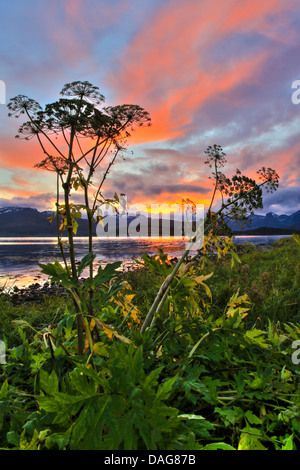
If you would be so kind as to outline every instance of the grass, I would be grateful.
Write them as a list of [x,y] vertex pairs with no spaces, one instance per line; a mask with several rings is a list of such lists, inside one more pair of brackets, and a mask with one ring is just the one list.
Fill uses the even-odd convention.
[[270,249],[264,250],[253,247],[244,248],[246,252],[240,255],[241,264],[231,269],[228,262],[215,263],[215,274],[211,279],[211,288],[213,293],[215,314],[219,314],[227,299],[239,289],[241,293],[247,293],[251,302],[251,307],[246,322],[259,322],[263,327],[269,318],[272,322],[300,322],[300,246],[291,238],[276,241]]
[[[230,298],[240,289],[241,294],[247,293],[251,302],[250,310],[246,321],[253,324],[257,322],[262,326],[266,326],[268,318],[273,322],[300,322],[300,246],[291,238],[285,238],[277,241],[268,249],[263,249],[250,244],[244,245],[239,255],[241,263],[231,266],[231,258],[218,260],[214,257],[206,260],[203,269],[203,274],[215,272],[208,282],[213,297],[212,312],[216,318],[222,314]],[[135,302],[144,314],[146,313],[154,299],[162,278],[155,275],[145,267],[131,272],[124,277],[131,285],[135,294]]]
[[[252,245],[245,245],[240,254],[241,263],[232,267],[230,259],[207,259],[203,267],[203,273],[207,274],[213,271],[214,275],[209,279],[208,283],[211,290],[213,299],[211,312],[216,318],[222,314],[227,303],[239,288],[241,294],[248,293],[251,303],[246,323],[257,324],[261,327],[266,326],[268,318],[273,322],[293,322],[300,323],[300,248],[291,237],[274,242],[270,248],[263,250]],[[20,339],[15,329],[11,328],[11,321],[18,320],[26,321],[35,328],[42,328],[57,321],[59,317],[64,311],[66,304],[64,299],[63,304],[59,296],[49,297],[45,296],[43,302],[26,302],[25,304],[15,305],[8,296],[1,294],[0,299],[0,328],[10,347]],[[130,284],[135,295],[135,303],[143,315],[147,313],[162,281],[162,277],[153,273],[146,267],[126,272],[124,279]],[[71,299],[66,301],[72,306]]]
[[[46,297],[45,295],[42,302],[31,302],[27,301],[22,304],[15,304],[11,299],[9,295],[4,294],[0,294],[0,328],[2,339],[5,339],[9,348],[20,344],[21,339],[16,328],[13,327],[14,323],[13,322],[21,320],[29,323],[33,328],[42,329],[45,327],[58,321],[59,317],[63,314],[67,304],[64,298],[63,304],[59,295]],[[71,304],[70,298],[67,302]]]

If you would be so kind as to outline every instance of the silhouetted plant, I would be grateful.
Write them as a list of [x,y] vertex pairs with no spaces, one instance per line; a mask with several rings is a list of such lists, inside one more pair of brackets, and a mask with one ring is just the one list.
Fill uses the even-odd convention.
[[[67,287],[71,288],[75,301],[75,307],[78,313],[78,330],[79,354],[83,349],[83,320],[79,305],[79,278],[75,255],[74,238],[78,224],[76,219],[80,218],[82,209],[87,214],[89,233],[89,254],[85,259],[85,264],[81,270],[89,266],[91,280],[93,276],[93,244],[92,227],[97,218],[96,214],[99,202],[103,203],[105,199],[102,194],[103,185],[110,169],[115,162],[117,157],[126,147],[127,140],[135,128],[150,123],[149,114],[142,108],[136,105],[122,105],[103,107],[104,96],[99,92],[99,88],[86,81],[75,81],[64,86],[60,93],[62,97],[58,101],[48,104],[43,108],[34,100],[22,95],[17,96],[8,102],[9,115],[18,118],[24,114],[29,119],[20,126],[17,138],[37,139],[45,156],[43,160],[35,166],[57,173],[57,191],[56,214],[59,244],[65,264],[66,275],[63,279]],[[71,192],[80,188],[84,194],[84,204],[75,204],[71,202]],[[61,236],[64,230],[67,230],[70,261],[70,269],[67,263]],[[102,164],[104,168],[102,177],[99,184],[94,186],[92,178],[98,167]],[[61,204],[59,194],[62,187],[64,203]],[[90,286],[90,297],[89,308],[91,313],[92,286]],[[90,197],[91,190],[95,190],[95,197]],[[106,159],[111,154],[110,162]]]
[[[275,170],[264,167],[257,172],[261,181],[260,183],[249,177],[242,175],[240,170],[236,169],[236,174],[231,178],[226,177],[219,169],[226,165],[225,153],[220,145],[209,146],[205,152],[208,156],[205,162],[211,168],[213,168],[212,179],[214,179],[214,188],[211,200],[204,223],[204,234],[208,234],[204,241],[204,252],[210,245],[219,253],[230,251],[234,258],[238,260],[238,257],[234,251],[232,245],[228,238],[223,239],[218,235],[223,235],[229,232],[226,222],[230,220],[246,221],[248,216],[253,214],[253,209],[262,208],[262,187],[266,188],[267,191],[272,192],[276,190],[279,184],[279,177]],[[160,286],[159,292],[150,308],[141,328],[143,334],[149,326],[155,322],[155,318],[162,309],[170,289],[171,284],[183,263],[189,254],[191,249],[191,244],[184,252],[181,257]],[[219,210],[215,212],[211,211],[216,195],[219,190],[221,197],[221,206]],[[199,255],[204,253],[202,248],[191,260],[195,261]],[[191,241],[196,241],[196,237]]]
[[[279,182],[279,177],[275,170],[263,167],[257,171],[260,182],[256,182],[253,178],[243,175],[238,168],[234,174],[230,179],[219,169],[225,166],[227,162],[225,153],[220,145],[214,145],[207,148],[205,152],[208,156],[205,162],[209,167],[214,169],[211,179],[215,180],[213,193],[206,217],[206,224],[209,225],[216,218],[225,223],[232,220],[245,224],[254,213],[254,209],[261,209],[263,206],[262,191],[263,186],[267,192],[273,192],[278,188]],[[220,194],[221,206],[218,212],[212,214],[211,210],[218,190]]]

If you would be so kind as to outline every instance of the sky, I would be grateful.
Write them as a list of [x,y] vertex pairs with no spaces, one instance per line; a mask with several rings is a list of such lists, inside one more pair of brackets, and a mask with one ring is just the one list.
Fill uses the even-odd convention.
[[263,166],[274,168],[280,176],[280,187],[274,194],[264,194],[264,209],[256,213],[290,214],[300,209],[300,104],[292,98],[294,81],[300,80],[300,3],[296,0],[104,0],[15,0],[11,2],[0,0],[1,15],[0,50],[0,207],[13,206],[35,207],[39,210],[52,209],[55,198],[55,178],[53,174],[33,167],[44,157],[36,141],[16,140],[15,136],[22,121],[10,118],[3,97],[4,84],[6,101],[19,94],[26,95],[43,105],[57,100],[64,84],[78,80],[86,80],[97,86],[106,98],[105,105],[136,104],[148,111],[152,121],[151,127],[137,129],[129,139],[127,152],[117,161],[106,182],[105,195],[125,193],[129,204],[178,203],[184,197],[205,205],[209,204],[213,188],[204,152],[209,145],[220,144],[226,154],[227,166],[222,170],[230,177],[238,167],[244,174],[256,178],[256,171]]

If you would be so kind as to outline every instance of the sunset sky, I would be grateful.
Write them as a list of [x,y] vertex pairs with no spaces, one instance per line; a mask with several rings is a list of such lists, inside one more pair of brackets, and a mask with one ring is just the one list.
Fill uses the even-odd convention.
[[[290,214],[300,209],[300,106],[292,103],[292,83],[300,78],[300,3],[296,0],[54,0],[16,0],[9,2],[1,0],[0,54],[0,79],[6,83],[6,101],[19,94],[27,95],[44,105],[57,99],[64,84],[77,80],[87,80],[99,87],[106,100],[106,105],[136,104],[146,109],[152,117],[152,127],[138,130],[133,134],[124,160],[119,160],[107,179],[105,195],[125,193],[129,203],[179,202],[183,196],[207,205],[213,192],[205,159],[204,152],[208,145],[219,144],[227,154],[228,166],[223,170],[230,177],[238,167],[243,173],[254,177],[257,170],[263,166],[274,168],[280,174],[280,189],[275,193],[265,195],[263,213],[270,212]],[[37,141],[15,140],[15,134],[22,121],[7,117],[7,106],[0,104],[0,206],[28,206],[39,210],[52,209],[55,195],[55,180],[54,175],[33,167],[43,156]]]

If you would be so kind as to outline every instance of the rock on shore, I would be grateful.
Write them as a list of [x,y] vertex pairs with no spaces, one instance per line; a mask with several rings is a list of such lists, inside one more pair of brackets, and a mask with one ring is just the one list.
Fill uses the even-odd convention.
[[20,288],[16,286],[10,291],[0,291],[0,295],[4,295],[10,298],[14,304],[20,304],[24,302],[41,302],[47,297],[51,296],[51,297],[59,295],[60,297],[67,295],[67,290],[57,283],[49,284],[51,283],[47,282],[42,284],[36,283],[29,285],[28,287]]

